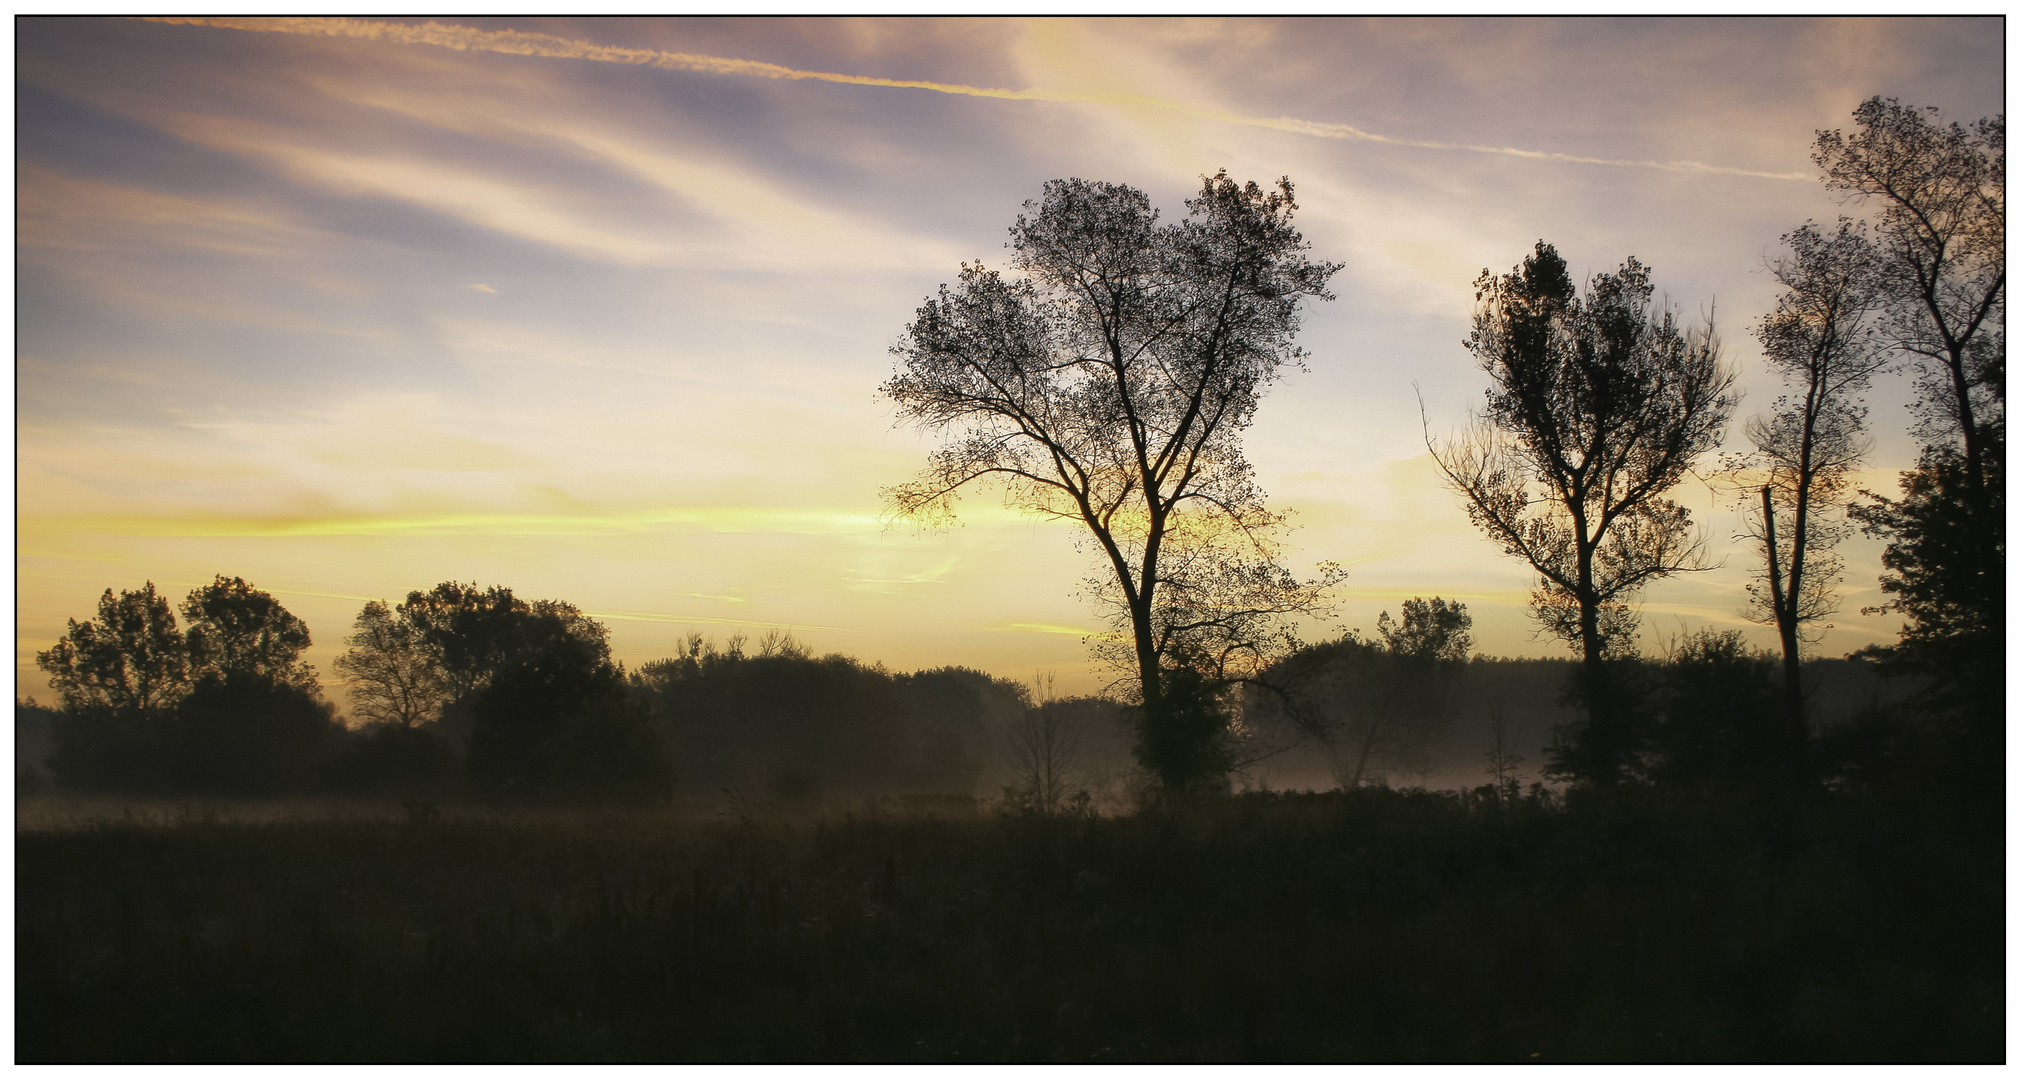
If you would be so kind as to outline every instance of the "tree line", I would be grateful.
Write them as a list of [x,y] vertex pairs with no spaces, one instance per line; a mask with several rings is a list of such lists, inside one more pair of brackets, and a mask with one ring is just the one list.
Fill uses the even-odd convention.
[[269,593],[221,575],[181,604],[185,626],[154,585],[102,595],[95,620],[71,621],[66,637],[36,657],[57,693],[48,766],[66,789],[276,796],[309,791],[462,794],[509,799],[659,799],[675,784],[756,801],[803,802],[830,795],[970,792],[991,760],[997,735],[1029,702],[1023,687],[964,668],[898,673],[838,655],[817,657],[789,634],[770,632],[755,644],[737,634],[721,645],[691,634],[679,654],[629,671],[611,659],[607,627],[563,600],[525,600],[506,587],[450,582],[363,606],[334,666],[350,692],[352,726],[340,722],[313,668],[299,659],[311,640],[307,626]]

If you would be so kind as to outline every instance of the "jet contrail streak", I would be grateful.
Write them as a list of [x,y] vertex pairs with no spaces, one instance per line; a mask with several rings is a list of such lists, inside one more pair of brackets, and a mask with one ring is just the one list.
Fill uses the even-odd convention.
[[1406,147],[1510,156],[1535,160],[1810,182],[1816,178],[1808,174],[1767,172],[1688,161],[1609,159],[1509,147],[1429,141],[1386,136],[1345,125],[1286,118],[1246,117],[1185,103],[1131,94],[1078,92],[1038,88],[1016,90],[801,70],[759,61],[604,45],[515,30],[488,31],[433,22],[417,25],[344,18],[296,17],[147,17],[144,21],[261,32],[374,40],[406,45],[430,45],[459,50],[612,63],[748,77],[925,90],[946,94],[997,99],[1158,107],[1198,118],[1324,138],[1363,141]]

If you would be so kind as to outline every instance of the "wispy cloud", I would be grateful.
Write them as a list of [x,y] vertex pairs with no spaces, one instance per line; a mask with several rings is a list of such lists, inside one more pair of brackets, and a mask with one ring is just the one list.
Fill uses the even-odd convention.
[[462,165],[387,154],[353,153],[304,145],[287,137],[275,137],[266,127],[221,117],[181,115],[165,125],[179,136],[217,150],[269,159],[301,179],[342,194],[380,196],[414,203],[464,220],[479,227],[572,251],[579,255],[626,264],[663,262],[672,257],[668,245],[616,224],[592,220],[567,204],[549,184],[518,181]]
[[1363,141],[1412,148],[1508,156],[1550,162],[1740,176],[1787,181],[1814,182],[1810,174],[1769,172],[1687,160],[1666,161],[1596,157],[1514,147],[1447,142],[1386,135],[1349,125],[1285,117],[1249,117],[1186,102],[1122,92],[1086,92],[1039,87],[1017,90],[922,80],[908,80],[796,69],[760,61],[648,49],[626,48],[515,30],[489,31],[431,21],[418,25],[345,18],[152,17],[147,21],[249,31],[371,40],[404,45],[429,45],[457,50],[577,60],[746,77],[921,90],[953,95],[1008,100],[1152,107],[1212,121],[1277,130],[1318,138]]
[[1102,636],[1104,632],[1075,626],[1031,622],[1013,621],[987,627],[987,632],[1016,632],[1074,636],[1079,637]]
[[594,618],[624,621],[716,625],[793,630],[862,633],[858,628],[821,625],[799,622],[779,622],[690,615],[641,612],[608,612],[590,611],[583,613]]
[[643,532],[666,527],[688,527],[723,533],[831,534],[841,532],[875,533],[881,526],[874,515],[816,510],[711,507],[602,514],[448,513],[427,515],[271,516],[229,514],[99,515],[38,518],[28,526],[30,531],[181,537],[439,536],[591,536]]
[[[633,130],[607,131],[575,114],[540,106],[509,108],[456,95],[435,94],[327,77],[314,80],[318,89],[333,99],[382,110],[439,128],[485,139],[534,137],[567,145],[624,174],[674,196],[714,220],[721,230],[711,241],[684,234],[680,248],[719,265],[728,260],[804,267],[811,259],[851,265],[942,265],[959,256],[956,252],[885,230],[871,230],[843,215],[809,203],[759,170],[739,167],[692,146],[669,145]],[[424,187],[408,194],[418,200],[435,197]]]
[[129,249],[152,244],[167,244],[244,255],[274,255],[320,239],[320,231],[238,202],[200,199],[97,180],[42,166],[25,165],[17,173],[17,242],[22,248],[93,249]]

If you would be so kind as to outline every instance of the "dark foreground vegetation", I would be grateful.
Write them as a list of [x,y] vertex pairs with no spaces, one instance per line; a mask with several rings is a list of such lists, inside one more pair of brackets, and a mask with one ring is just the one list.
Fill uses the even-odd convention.
[[1367,790],[1316,795],[1241,795],[1121,818],[869,813],[801,822],[734,820],[687,824],[639,811],[517,817],[416,811],[408,819],[122,825],[20,835],[17,850],[17,1053],[22,1061],[756,1060],[769,1061],[1997,1061],[2003,1057],[2002,858],[1998,816],[1883,792],[1819,795],[1801,804],[1630,791],[1563,804],[1553,799]]

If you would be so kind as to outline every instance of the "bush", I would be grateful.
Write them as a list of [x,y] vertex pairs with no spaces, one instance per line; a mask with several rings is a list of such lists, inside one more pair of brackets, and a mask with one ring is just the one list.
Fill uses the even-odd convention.
[[67,708],[56,713],[49,724],[54,748],[48,763],[56,781],[67,789],[82,791],[144,791],[158,789],[166,780],[162,766],[160,723],[153,711],[104,707]]
[[645,710],[630,701],[622,674],[600,651],[576,639],[560,638],[546,648],[497,673],[473,700],[468,762],[472,780],[488,795],[516,798],[585,797],[640,797],[664,794],[671,782],[671,770]]
[[682,655],[643,665],[629,680],[635,699],[648,707],[674,754],[684,781],[701,790],[734,789],[786,802],[812,802],[823,798],[907,794],[973,794],[986,757],[999,751],[1002,718],[1016,715],[1023,706],[1015,686],[974,671],[950,667],[901,675],[839,655],[814,658],[788,636],[767,640],[756,655],[744,653],[741,638],[722,648],[695,635]]
[[1748,784],[1768,782],[1780,776],[1785,753],[1781,725],[1782,694],[1778,656],[1746,646],[1739,631],[1707,630],[1683,638],[1672,647],[1658,677],[1657,716],[1653,740],[1656,756],[1651,775],[1660,782],[1684,784]]
[[203,678],[161,723],[161,749],[169,783],[180,790],[221,795],[281,795],[309,787],[323,761],[337,749],[340,730],[334,720],[334,708],[300,685],[257,674],[237,673]]
[[349,735],[342,751],[331,764],[329,775],[332,785],[340,790],[413,794],[427,793],[443,787],[454,777],[457,763],[453,744],[432,724],[405,726],[397,724],[371,724]]

